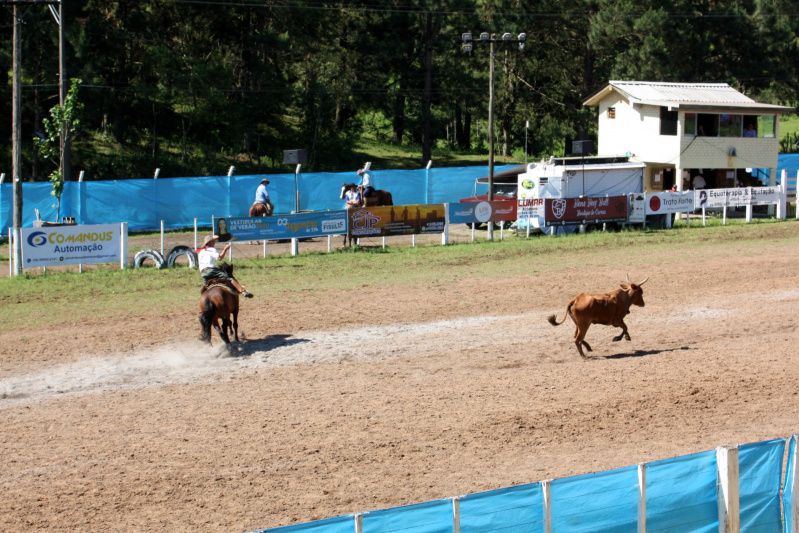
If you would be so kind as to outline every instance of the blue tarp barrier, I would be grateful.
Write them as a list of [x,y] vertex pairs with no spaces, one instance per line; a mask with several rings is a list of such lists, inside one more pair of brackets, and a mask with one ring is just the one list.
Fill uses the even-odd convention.
[[646,502],[647,525],[647,533],[664,532],[676,533],[680,532],[709,533],[716,533],[718,529],[717,470],[715,450],[648,463],[646,473]]
[[637,467],[633,466],[609,471],[553,480],[551,484],[551,515],[553,532],[624,532],[635,531],[637,527],[638,493],[638,480]]
[[543,531],[543,504],[540,484],[534,483],[488,491],[465,496],[460,499],[460,533],[490,533],[497,532],[510,533],[522,531],[532,533]]
[[269,529],[259,530],[258,533],[350,533],[354,533],[355,529],[354,518],[352,515],[345,515],[311,522]]
[[453,513],[451,500],[445,499],[369,512],[363,515],[363,533],[390,533],[394,532],[413,533],[451,533],[453,529]]
[[791,509],[791,502],[795,495],[793,494],[794,478],[794,464],[796,452],[796,440],[792,436],[788,450],[788,458],[784,483],[783,488],[783,516],[784,518],[783,531],[789,532],[793,531],[792,527],[798,517],[793,516]]
[[779,494],[784,450],[784,439],[777,439],[739,446],[739,491],[740,523],[741,531],[751,533],[780,531],[781,523]]
[[[193,226],[195,216],[201,226],[210,226],[212,217],[246,217],[257,187],[263,177],[270,179],[268,190],[276,213],[288,213],[296,209],[295,180],[300,193],[299,209],[319,211],[343,208],[344,203],[340,196],[342,183],[357,183],[361,178],[353,172],[319,173],[219,176],[72,182],[65,183],[60,210],[56,209],[49,182],[23,183],[23,226],[31,227],[35,218],[33,208],[39,208],[43,220],[55,221],[59,216],[72,216],[81,224],[127,222],[130,230],[158,230],[162,219],[167,229],[188,228]],[[395,205],[455,202],[473,194],[475,180],[488,172],[484,166],[434,169],[400,170],[372,170],[371,174],[376,188],[390,191]],[[0,227],[6,233],[12,217],[12,188],[9,182],[0,186]],[[495,167],[497,172],[513,167],[507,165]]]

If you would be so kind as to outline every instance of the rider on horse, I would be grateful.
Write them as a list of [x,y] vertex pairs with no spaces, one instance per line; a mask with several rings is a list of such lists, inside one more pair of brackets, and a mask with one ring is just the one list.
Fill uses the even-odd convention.
[[201,275],[205,281],[201,293],[211,286],[217,284],[227,285],[238,293],[243,295],[248,298],[252,298],[254,296],[236,280],[232,275],[232,265],[224,263],[217,264],[218,261],[224,259],[230,248],[230,242],[225,246],[221,253],[216,250],[215,246],[219,237],[216,235],[209,235],[205,239],[202,247],[196,250],[198,258],[198,264]]
[[364,205],[366,205],[366,199],[374,193],[374,185],[373,187],[371,176],[368,172],[368,168],[366,165],[364,168],[357,170],[356,174],[361,176],[361,181],[358,186],[362,194]]
[[[254,203],[250,210],[251,215],[252,217],[253,209],[257,209],[260,213],[265,211],[265,216],[271,216],[273,211],[273,206],[269,198],[269,194],[266,187],[270,182],[267,178],[263,178],[256,190]],[[259,209],[256,206],[260,203],[263,207]]]

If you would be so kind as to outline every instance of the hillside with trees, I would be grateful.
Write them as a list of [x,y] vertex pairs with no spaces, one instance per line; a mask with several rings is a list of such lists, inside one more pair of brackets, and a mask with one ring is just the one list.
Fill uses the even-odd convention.
[[[530,156],[562,154],[569,140],[595,135],[595,113],[580,103],[611,79],[728,83],[757,100],[795,106],[799,103],[799,10],[791,0],[580,0],[474,1],[372,0],[363,2],[238,0],[89,0],[64,2],[68,77],[82,80],[77,94],[82,108],[72,156],[73,169],[87,169],[89,179],[146,177],[158,166],[163,176],[221,174],[232,164],[242,172],[287,171],[281,160],[283,149],[307,148],[310,170],[352,169],[365,158],[395,147],[406,156],[385,158],[381,168],[421,166],[431,157],[485,153],[488,98],[488,49],[478,46],[470,55],[461,51],[462,32],[527,33],[527,48],[500,47],[497,53],[495,121],[498,154],[523,158],[527,120]],[[55,166],[32,140],[43,135],[50,110],[58,101],[58,28],[46,5],[22,7],[23,177],[45,181]],[[0,6],[0,169],[10,174],[12,17],[10,6]]]

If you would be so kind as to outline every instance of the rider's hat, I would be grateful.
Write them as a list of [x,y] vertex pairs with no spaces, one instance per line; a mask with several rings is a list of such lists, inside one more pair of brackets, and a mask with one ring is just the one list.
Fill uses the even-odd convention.
[[265,184],[269,185],[268,184],[271,182],[267,179],[266,178],[262,179],[260,183]]
[[207,235],[204,240],[203,247],[206,247],[213,244],[219,239],[219,235]]

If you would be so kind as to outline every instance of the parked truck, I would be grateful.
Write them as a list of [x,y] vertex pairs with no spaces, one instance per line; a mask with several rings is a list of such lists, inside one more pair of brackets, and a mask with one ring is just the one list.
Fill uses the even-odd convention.
[[518,217],[516,224],[517,229],[525,230],[529,224],[531,229],[542,230],[546,227],[544,219],[544,201],[548,198],[573,198],[586,197],[593,198],[643,192],[644,162],[631,161],[629,157],[611,157],[591,156],[589,157],[553,157],[548,160],[528,164],[525,171],[518,175],[517,185]]

